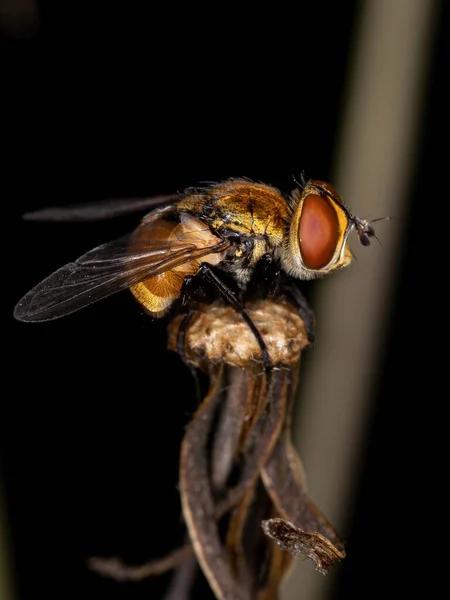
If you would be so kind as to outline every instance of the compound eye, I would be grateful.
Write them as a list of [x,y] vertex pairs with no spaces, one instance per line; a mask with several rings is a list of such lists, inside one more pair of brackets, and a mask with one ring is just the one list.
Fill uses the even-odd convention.
[[299,230],[299,245],[304,265],[309,269],[316,270],[320,270],[329,264],[336,250],[339,240],[339,224],[336,212],[330,201],[326,198],[317,194],[309,194],[304,201],[301,214]]

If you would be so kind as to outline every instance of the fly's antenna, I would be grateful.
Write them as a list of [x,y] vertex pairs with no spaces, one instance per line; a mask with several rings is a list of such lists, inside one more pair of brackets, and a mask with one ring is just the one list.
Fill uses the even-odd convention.
[[355,226],[356,231],[359,238],[360,243],[365,247],[370,246],[371,242],[371,238],[375,238],[381,246],[380,239],[376,236],[374,226],[373,228],[373,223],[384,220],[392,220],[394,217],[382,217],[374,219],[371,221],[352,215],[351,218]]

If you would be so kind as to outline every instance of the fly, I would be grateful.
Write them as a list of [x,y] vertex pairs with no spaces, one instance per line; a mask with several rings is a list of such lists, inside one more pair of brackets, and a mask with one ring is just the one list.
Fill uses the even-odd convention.
[[106,203],[81,207],[44,209],[26,216],[31,220],[94,220],[142,209],[146,205],[155,208],[145,216],[135,230],[121,238],[94,248],[73,262],[63,266],[29,291],[16,305],[14,315],[19,321],[36,322],[60,318],[127,288],[150,316],[160,318],[179,305],[185,309],[220,299],[235,309],[247,323],[261,347],[266,368],[271,369],[270,357],[258,331],[247,314],[243,304],[256,293],[261,297],[285,296],[295,298],[309,320],[304,300],[300,296],[294,280],[317,278],[347,266],[353,258],[348,243],[349,234],[356,228],[361,244],[368,245],[375,234],[372,224],[350,213],[338,193],[330,184],[317,180],[310,180],[297,187],[288,195],[269,185],[240,178],[233,178],[201,188],[189,188],[179,195],[129,201],[114,201],[109,209]]

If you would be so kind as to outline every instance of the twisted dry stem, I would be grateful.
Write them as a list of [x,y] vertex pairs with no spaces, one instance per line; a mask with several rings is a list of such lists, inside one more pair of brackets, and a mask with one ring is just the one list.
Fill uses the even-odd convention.
[[[308,345],[304,324],[296,309],[283,300],[266,300],[249,303],[246,310],[263,338],[275,369],[269,374],[265,371],[260,348],[249,328],[232,308],[214,305],[195,313],[184,334],[184,359],[209,375],[209,390],[187,428],[181,447],[180,470],[180,497],[190,542],[162,559],[137,567],[124,565],[119,559],[91,559],[88,566],[100,574],[122,580],[136,580],[159,574],[176,567],[194,555],[218,600],[276,600],[281,583],[290,566],[293,556],[299,555],[312,559],[318,571],[325,574],[331,565],[345,557],[343,546],[331,525],[309,498],[301,464],[290,439],[291,417],[302,349]],[[171,324],[169,330],[169,348],[178,350],[178,333],[183,317],[177,317]],[[189,577],[178,574],[177,592],[187,599],[193,578],[191,568]]]

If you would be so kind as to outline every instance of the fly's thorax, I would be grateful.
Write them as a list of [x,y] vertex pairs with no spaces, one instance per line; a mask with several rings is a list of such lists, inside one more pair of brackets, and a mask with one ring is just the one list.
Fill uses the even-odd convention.
[[[149,313],[158,318],[165,315],[175,300],[179,298],[185,277],[196,274],[202,261],[215,265],[223,259],[224,253],[214,253],[204,256],[200,259],[192,259],[134,285],[130,289],[135,297]],[[138,227],[131,242],[135,245],[149,240],[165,249],[165,254],[177,251],[190,244],[195,249],[206,248],[217,244],[217,237],[213,235],[207,225],[198,219],[188,214],[179,214],[179,222],[158,218],[151,221],[147,220],[145,229]],[[146,239],[141,239],[143,235]]]
[[245,179],[232,179],[206,188],[203,194],[195,194],[189,195],[181,200],[178,206],[180,210],[192,213],[200,217],[210,226],[213,231],[222,232],[231,232],[252,237],[264,237],[272,248],[281,245],[285,228],[285,223],[289,213],[289,207],[287,201],[277,189],[265,184],[251,182]]
[[285,237],[281,255],[282,268],[293,276],[302,279],[311,279],[319,277],[349,265],[353,257],[348,244],[348,237],[354,226],[351,216],[338,193],[330,184],[317,180],[313,180],[304,185],[303,190],[295,189],[291,195],[291,218],[288,233]]
[[220,267],[233,275],[240,286],[244,287],[251,278],[254,268],[264,254],[279,252],[282,246],[290,211],[288,202],[276,188],[262,183],[254,183],[244,179],[233,179],[206,188],[202,194],[197,193],[189,194],[179,202],[178,208],[182,213],[194,215],[209,227],[212,234],[230,241],[232,245]]

